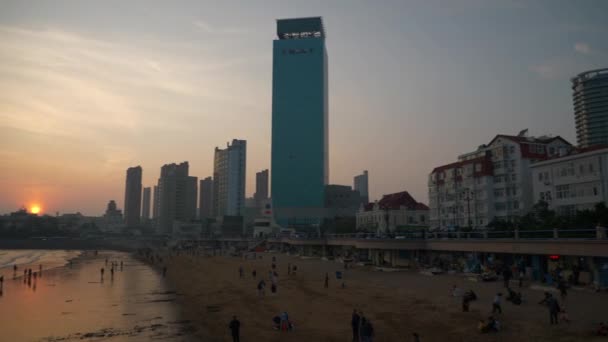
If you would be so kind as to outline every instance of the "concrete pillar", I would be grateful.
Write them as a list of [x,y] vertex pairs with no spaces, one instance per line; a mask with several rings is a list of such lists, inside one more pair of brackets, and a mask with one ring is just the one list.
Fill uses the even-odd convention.
[[558,231],[557,228],[554,228],[553,231],[553,238],[556,239],[559,237]]
[[519,239],[519,229],[515,229],[514,232],[514,237],[515,239]]

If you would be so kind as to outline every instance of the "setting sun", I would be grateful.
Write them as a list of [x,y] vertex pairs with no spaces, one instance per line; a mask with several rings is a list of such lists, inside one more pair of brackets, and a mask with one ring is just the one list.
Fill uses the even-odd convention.
[[36,214],[40,213],[41,209],[39,205],[32,205],[30,209],[30,212],[34,214]]

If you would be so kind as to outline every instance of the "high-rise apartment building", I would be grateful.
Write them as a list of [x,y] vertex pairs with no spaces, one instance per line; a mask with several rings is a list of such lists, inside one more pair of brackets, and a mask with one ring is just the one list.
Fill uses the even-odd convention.
[[531,164],[549,158],[564,154],[572,149],[572,145],[561,137],[528,137],[526,129],[516,136],[508,135],[498,135],[487,144],[480,145],[477,150],[459,156],[457,162],[436,167],[430,174],[428,183],[429,187],[430,228],[443,228],[462,227],[483,228],[495,219],[506,221],[513,221],[527,213],[535,203],[532,189]]
[[125,223],[128,227],[137,225],[140,223],[140,219],[142,194],[142,168],[139,166],[135,167],[127,168],[126,175],[125,200],[124,205],[124,215]]
[[166,234],[171,233],[174,221],[187,222],[196,219],[197,183],[197,177],[189,176],[189,165],[187,161],[180,164],[166,164],[161,169],[161,174],[158,183],[158,204],[157,211],[158,217],[156,222],[159,233]]
[[207,177],[207,178],[200,180],[199,193],[200,191],[199,200],[199,216],[201,220],[213,217],[213,181],[212,177]]
[[150,219],[150,215],[151,195],[151,188],[146,186],[143,190],[143,194],[142,213],[142,217],[145,221]]
[[246,141],[234,139],[231,146],[230,142],[224,150],[216,147],[214,161],[213,190],[213,212],[215,217],[224,216],[238,216],[243,215],[245,204],[246,147]]
[[256,191],[254,194],[255,205],[260,208],[264,202],[268,199],[268,195],[269,175],[268,169],[256,173]]
[[271,164],[271,194],[276,222],[281,226],[298,227],[309,227],[318,225],[325,215],[324,204],[324,190],[329,178],[328,157],[328,116],[327,57],[325,46],[325,32],[321,17],[284,19],[277,21],[277,38],[273,43],[272,131]]
[[160,205],[159,200],[158,186],[155,185],[153,188],[153,200],[152,213],[152,217],[155,221],[158,218],[159,206]]
[[595,145],[604,145],[608,144],[608,68],[583,72],[572,79],[573,101],[578,145],[583,148]]
[[359,192],[361,197],[361,202],[365,203],[366,205],[369,201],[368,186],[368,171],[364,170],[362,174],[354,177],[354,190]]

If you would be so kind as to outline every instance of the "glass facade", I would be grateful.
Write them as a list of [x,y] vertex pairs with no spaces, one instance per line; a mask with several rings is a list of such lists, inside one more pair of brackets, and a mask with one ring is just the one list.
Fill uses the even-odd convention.
[[322,219],[324,211],[324,188],[328,181],[328,142],[327,63],[327,56],[325,48],[325,38],[321,18],[302,18],[296,19],[277,20],[277,31],[279,38],[273,42],[272,154],[271,159],[271,196],[277,223],[282,226],[315,225]]

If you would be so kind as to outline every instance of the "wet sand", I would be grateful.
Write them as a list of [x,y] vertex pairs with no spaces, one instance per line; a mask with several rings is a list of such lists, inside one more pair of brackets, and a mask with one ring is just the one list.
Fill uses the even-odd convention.
[[[16,279],[12,279],[12,268],[10,278],[5,277],[3,293],[0,299],[0,341],[70,341],[74,340],[145,341],[152,339],[160,339],[168,341],[185,341],[190,340],[188,332],[189,324],[180,319],[179,308],[175,302],[177,295],[156,270],[125,253],[115,252],[100,252],[98,256],[82,256],[75,259],[72,267],[62,267],[51,269],[43,269],[42,277],[32,278],[30,282],[23,276],[21,265]],[[104,265],[106,257],[119,263],[123,260],[123,270],[118,266],[112,279],[109,265]],[[103,282],[99,273],[102,267],[105,269]],[[38,271],[38,267],[32,267],[32,271]]]
[[[262,253],[263,260],[244,260],[239,257],[205,257],[179,256],[170,258],[168,276],[181,296],[178,300],[187,319],[191,320],[196,329],[195,336],[203,341],[231,341],[228,324],[233,315],[237,315],[242,324],[242,341],[351,341],[350,321],[353,308],[360,310],[372,321],[375,331],[375,341],[413,341],[412,332],[419,333],[422,341],[604,341],[593,336],[592,332],[600,321],[607,318],[608,294],[571,290],[565,304],[573,323],[550,327],[548,310],[537,302],[543,298],[543,291],[523,288],[524,303],[520,306],[503,301],[503,314],[498,315],[504,330],[496,334],[480,334],[477,330],[477,320],[487,318],[490,314],[494,294],[499,291],[506,293],[501,282],[484,283],[473,282],[460,275],[427,276],[414,271],[392,272],[378,272],[369,267],[358,266],[345,272],[346,289],[342,289],[334,271],[345,271],[340,263],[315,259],[302,259],[281,254]],[[470,312],[461,313],[461,299],[450,296],[454,283],[464,290],[473,289],[480,299],[471,303]],[[295,331],[286,333],[273,330],[271,318],[286,310],[295,325]],[[278,293],[270,296],[270,282],[268,278],[272,256],[276,256],[279,276]],[[258,297],[256,284],[263,275],[267,285],[265,298]],[[287,263],[295,264],[299,267],[296,275],[287,276]],[[324,289],[324,276],[327,271],[330,276],[329,289]],[[244,266],[245,279],[239,279],[238,265]],[[258,280],[252,279],[252,269],[257,269]]]

